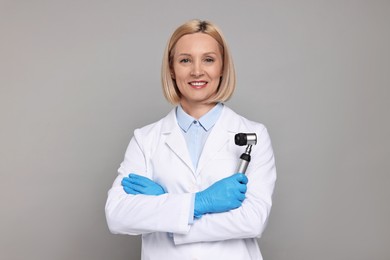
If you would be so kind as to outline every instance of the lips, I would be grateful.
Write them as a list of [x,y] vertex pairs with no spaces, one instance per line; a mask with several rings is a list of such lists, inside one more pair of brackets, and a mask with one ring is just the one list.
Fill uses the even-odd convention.
[[206,81],[192,81],[188,83],[190,84],[189,85],[194,88],[198,89],[203,88],[207,85],[208,82]]

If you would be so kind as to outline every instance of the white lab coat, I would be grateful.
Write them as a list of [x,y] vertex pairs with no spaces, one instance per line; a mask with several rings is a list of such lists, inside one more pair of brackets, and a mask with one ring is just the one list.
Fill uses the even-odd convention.
[[[250,121],[238,115],[225,105],[220,117],[214,126],[206,142],[199,160],[197,170],[193,167],[183,134],[178,126],[174,108],[166,117],[155,123],[136,130],[126,151],[124,160],[120,166],[118,175],[109,191],[105,209],[108,226],[111,232],[117,234],[142,235],[142,260],[153,260],[220,259],[227,260],[262,259],[256,238],[260,236],[264,229],[270,212],[276,175],[274,157],[269,136],[265,127],[261,124]],[[248,179],[246,198],[240,208],[223,213],[207,214],[189,224],[192,217],[193,194],[207,188],[215,182],[235,173],[240,155],[245,151],[245,147],[235,146],[234,135],[239,132],[257,133],[258,142],[252,149],[252,160],[246,172]],[[159,196],[139,195],[128,195],[122,189],[121,180],[130,173],[135,173],[146,176],[163,186],[167,193]]]

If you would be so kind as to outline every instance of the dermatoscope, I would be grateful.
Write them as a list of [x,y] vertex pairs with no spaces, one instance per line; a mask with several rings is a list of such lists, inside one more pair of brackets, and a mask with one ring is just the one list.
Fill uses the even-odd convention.
[[241,173],[245,174],[246,171],[248,166],[251,159],[251,155],[250,154],[252,149],[252,145],[256,145],[257,141],[257,137],[255,133],[239,133],[235,135],[235,144],[241,146],[247,145],[245,152],[241,155],[237,169],[236,173]]

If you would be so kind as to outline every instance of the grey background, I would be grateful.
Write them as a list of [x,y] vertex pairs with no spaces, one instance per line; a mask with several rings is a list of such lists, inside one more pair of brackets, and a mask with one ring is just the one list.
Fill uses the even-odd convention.
[[0,177],[0,259],[12,260],[73,259],[140,259],[140,238],[110,234],[105,223],[104,208],[106,194],[112,183],[134,129],[157,120],[173,108],[164,100],[160,86],[160,67],[163,50],[169,36],[177,26],[192,18],[210,19],[221,27],[232,49],[238,76],[237,92],[227,105],[248,118],[265,124],[270,132],[277,160],[278,178],[269,226],[260,241],[265,260],[390,259],[390,188],[389,164],[390,58],[390,1],[367,1],[232,1],[105,1],[101,0],[35,1],[0,0]]

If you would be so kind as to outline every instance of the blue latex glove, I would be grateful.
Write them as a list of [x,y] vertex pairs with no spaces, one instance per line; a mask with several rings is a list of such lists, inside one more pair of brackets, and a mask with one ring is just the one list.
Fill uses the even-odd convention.
[[215,183],[208,188],[202,191],[195,194],[195,198],[194,213],[195,218],[199,218],[203,215],[209,213],[215,213],[226,212],[233,209],[240,207],[245,198],[245,194],[247,190],[247,186],[248,180],[245,174],[237,173],[231,176],[220,180]]
[[160,195],[166,193],[164,189],[157,183],[153,181],[148,178],[135,174],[131,173],[128,177],[123,178],[121,183],[125,192],[128,194],[133,194],[156,195]]

